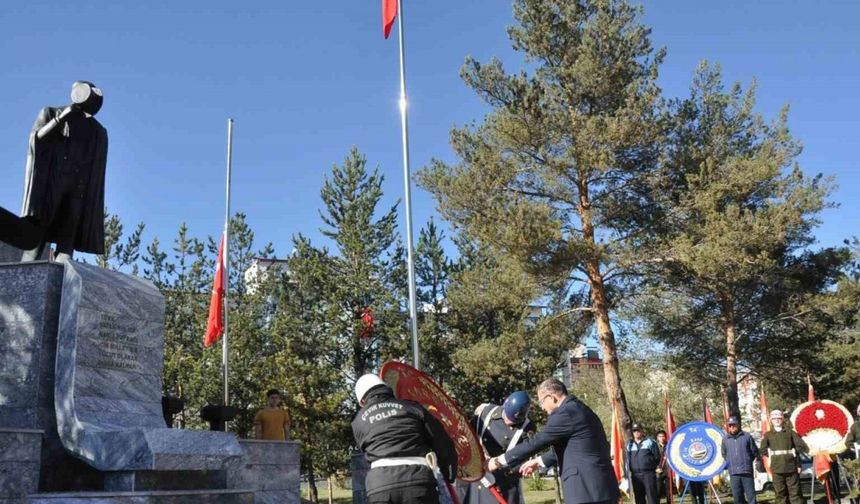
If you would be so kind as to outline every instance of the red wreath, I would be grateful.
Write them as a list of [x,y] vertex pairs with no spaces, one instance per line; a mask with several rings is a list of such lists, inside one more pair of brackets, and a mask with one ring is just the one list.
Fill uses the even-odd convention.
[[811,454],[822,453],[838,453],[845,450],[844,439],[848,432],[853,420],[849,412],[841,405],[835,402],[827,400],[816,400],[807,402],[798,407],[792,415],[792,421],[795,431],[808,443]]

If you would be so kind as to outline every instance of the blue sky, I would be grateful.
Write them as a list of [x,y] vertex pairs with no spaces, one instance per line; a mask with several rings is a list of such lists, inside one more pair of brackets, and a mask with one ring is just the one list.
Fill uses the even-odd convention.
[[[106,204],[131,229],[138,220],[146,223],[145,243],[155,236],[170,244],[181,222],[187,223],[193,236],[218,235],[223,221],[226,117],[235,118],[233,211],[245,211],[260,243],[272,242],[280,256],[290,252],[290,237],[299,231],[319,241],[319,191],[325,174],[355,145],[386,175],[386,206],[403,193],[398,108],[398,58],[396,37],[383,41],[379,0],[318,2],[260,0],[253,2],[200,1],[78,2],[32,0],[7,4],[0,19],[0,76],[4,85],[4,119],[0,126],[0,205],[16,212],[20,206],[28,130],[41,106],[67,104],[70,84],[77,79],[91,80],[104,89],[106,102],[98,117],[110,134]],[[855,155],[860,139],[860,32],[856,28],[860,5],[855,2],[748,1],[692,2],[662,0],[645,3],[645,22],[653,28],[652,42],[669,50],[659,78],[667,96],[686,96],[694,67],[701,58],[722,64],[726,80],[759,81],[759,111],[771,118],[783,104],[791,105],[790,126],[806,148],[799,161],[807,172],[834,176],[840,187],[832,199],[842,207],[823,213],[824,225],[816,232],[821,245],[833,245],[858,232],[860,171]],[[415,2],[404,0],[412,164],[415,171],[434,157],[454,161],[447,139],[451,126],[479,120],[487,110],[459,78],[458,70],[467,54],[484,61],[496,55],[513,71],[523,62],[511,49],[505,29],[513,20],[508,0],[443,0]],[[433,199],[416,187],[413,200],[416,229],[435,213]]]

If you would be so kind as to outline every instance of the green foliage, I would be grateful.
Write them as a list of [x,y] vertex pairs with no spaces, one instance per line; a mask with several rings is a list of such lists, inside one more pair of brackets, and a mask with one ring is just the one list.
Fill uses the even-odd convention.
[[604,354],[607,387],[622,409],[624,426],[630,426],[624,396],[618,376],[615,338],[609,312],[623,298],[632,270],[630,266],[643,231],[661,219],[654,201],[652,176],[660,156],[664,126],[660,115],[661,99],[656,77],[664,52],[652,50],[648,29],[640,23],[641,11],[623,1],[516,0],[513,7],[517,25],[508,30],[515,49],[523,53],[533,71],[511,74],[495,59],[484,65],[469,57],[460,72],[463,79],[493,110],[479,123],[451,130],[451,144],[460,162],[454,165],[435,160],[418,174],[419,183],[433,193],[443,216],[469,235],[516,262],[540,289],[538,297],[552,298],[570,326],[579,327],[584,322],[593,322]]
[[853,487],[849,495],[850,498],[856,498],[860,497],[860,479],[860,459],[855,459],[851,460],[843,460],[843,466],[846,472],[846,476],[853,482],[852,485]]
[[665,218],[644,249],[654,259],[641,268],[648,281],[638,301],[637,317],[644,321],[644,333],[666,344],[675,364],[689,371],[690,376],[705,384],[725,383],[733,411],[737,411],[738,367],[749,369],[783,390],[803,381],[811,361],[835,325],[824,309],[831,288],[847,258],[846,250],[832,249],[813,251],[806,248],[814,242],[811,231],[817,225],[819,212],[826,207],[831,184],[820,177],[805,177],[795,161],[801,149],[788,130],[786,109],[769,125],[754,111],[755,85],[744,92],[738,83],[724,91],[720,70],[703,62],[695,75],[690,98],[675,104],[675,119],[668,160],[660,177]]
[[550,486],[539,474],[535,473],[530,477],[526,479],[526,487],[528,491],[544,491],[548,490]]
[[[163,251],[157,237],[152,241],[141,258],[144,264],[143,275],[160,289],[165,298],[164,393],[184,398],[187,407],[178,419],[180,426],[192,428],[205,427],[198,413],[205,404],[223,404],[223,391],[221,345],[217,344],[206,350],[201,345],[205,333],[218,244],[211,236],[206,243],[189,235],[187,226],[181,224],[170,253]],[[247,292],[243,276],[254,257],[270,257],[273,252],[270,244],[257,251],[253,251],[254,236],[243,214],[237,214],[231,221],[228,327],[231,404],[239,409],[239,415],[230,427],[244,438],[251,434],[256,410],[264,404],[264,391],[268,388],[281,388],[284,383],[272,383],[272,376],[283,376],[283,371],[277,368],[270,345],[263,344],[272,338],[265,323],[269,287]]]
[[[703,420],[703,398],[718,397],[718,392],[711,388],[697,386],[687,381],[683,374],[675,372],[658,358],[643,361],[626,360],[621,363],[621,376],[624,384],[632,419],[644,426],[649,436],[654,436],[657,430],[665,429],[665,410],[664,393],[668,395],[677,427],[687,422]],[[612,411],[603,384],[603,375],[599,370],[591,368],[582,368],[576,372],[570,391],[593,409],[600,418],[609,436],[611,426]],[[711,408],[716,420],[723,418],[711,402]]]
[[[347,360],[352,379],[375,370],[386,360],[405,356],[408,345],[406,326],[407,317],[403,310],[406,281],[401,249],[396,232],[396,204],[391,206],[381,217],[376,218],[377,207],[381,200],[383,177],[378,170],[368,171],[365,158],[353,147],[342,166],[334,166],[330,175],[326,179],[320,194],[326,209],[320,213],[327,227],[320,229],[324,235],[334,240],[337,254],[329,256],[327,264],[331,285],[326,300],[336,313],[329,321],[333,333],[337,335],[339,347],[349,349]],[[367,338],[359,338],[362,328],[361,314],[366,307],[373,309],[374,333]]]
[[290,378],[284,383],[287,393],[287,401],[293,414],[292,436],[302,443],[302,465],[305,472],[316,475],[331,474],[348,465],[351,442],[349,399],[349,389],[342,373],[346,356],[339,346],[338,335],[330,330],[332,316],[338,317],[326,298],[332,287],[332,279],[329,275],[331,258],[323,251],[315,249],[304,238],[296,237],[294,241],[295,250],[287,262],[287,272],[278,279],[277,308],[273,320],[272,340],[270,344],[276,355],[277,368],[285,371]]
[[144,223],[140,222],[133,233],[127,237],[125,243],[120,243],[123,236],[123,226],[119,217],[114,214],[110,214],[105,208],[105,220],[104,224],[105,238],[105,253],[95,257],[98,267],[119,270],[127,268],[131,274],[137,276],[139,267],[141,237],[145,227]]

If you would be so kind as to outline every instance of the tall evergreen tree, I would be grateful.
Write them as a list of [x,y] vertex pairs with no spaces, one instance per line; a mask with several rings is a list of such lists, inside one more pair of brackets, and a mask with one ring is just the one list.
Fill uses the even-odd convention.
[[[831,286],[847,256],[842,250],[809,251],[820,210],[826,206],[830,183],[819,177],[805,177],[795,161],[801,149],[787,127],[787,110],[783,110],[771,125],[754,111],[755,85],[744,92],[738,84],[725,91],[719,69],[704,62],[696,72],[690,97],[676,106],[677,120],[664,179],[667,208],[657,247],[651,251],[654,278],[659,278],[655,291],[641,306],[648,332],[665,342],[679,364],[708,380],[722,367],[731,409],[737,413],[739,365],[784,382],[794,369],[795,379],[803,376],[812,351],[824,344],[832,324],[821,310],[815,307],[814,297]],[[812,330],[812,323],[819,324],[820,333]]]
[[278,349],[277,358],[280,375],[271,377],[285,383],[293,423],[292,436],[302,443],[302,469],[307,476],[310,488],[310,501],[317,502],[318,496],[315,482],[348,465],[349,452],[352,442],[350,427],[349,388],[342,372],[346,354],[341,349],[337,333],[331,330],[332,322],[342,316],[337,307],[328,303],[326,294],[331,291],[332,279],[329,275],[332,257],[326,251],[316,249],[301,235],[294,238],[295,250],[287,261],[288,272],[282,277],[272,335],[272,344]]
[[[382,185],[383,177],[378,170],[368,171],[365,158],[353,147],[341,166],[335,166],[326,178],[320,194],[326,209],[320,212],[326,226],[320,230],[327,237],[333,240],[337,252],[328,263],[332,282],[327,302],[340,313],[332,320],[333,329],[338,335],[341,348],[350,348],[349,371],[354,379],[377,368],[384,359],[402,357],[406,352],[404,302],[400,294],[405,283],[402,264],[402,250],[397,245],[396,218],[396,203],[377,217],[378,208],[383,196]],[[362,316],[368,311],[373,315],[372,331],[368,330]]]
[[454,241],[459,249],[459,258],[453,263],[446,299],[445,326],[439,351],[447,351],[448,369],[438,371],[447,381],[447,386],[462,405],[467,408],[489,401],[500,403],[512,390],[530,390],[546,377],[554,372],[564,350],[582,337],[583,333],[571,334],[574,327],[564,322],[564,317],[546,316],[543,309],[531,304],[540,291],[532,276],[523,270],[519,262],[463,235],[456,235]]
[[415,264],[419,325],[419,339],[422,371],[432,376],[442,385],[446,385],[453,370],[451,359],[453,344],[448,325],[451,308],[446,298],[451,264],[442,245],[445,236],[432,219],[419,231]]
[[655,80],[664,51],[653,51],[648,28],[640,24],[641,10],[617,0],[515,0],[513,13],[518,24],[508,30],[515,49],[523,53],[533,71],[508,74],[497,59],[484,65],[468,57],[460,75],[493,110],[480,124],[452,130],[451,143],[460,160],[456,166],[437,161],[419,174],[420,183],[434,194],[444,216],[484,242],[498,248],[538,278],[541,285],[570,300],[564,308],[570,319],[585,317],[593,322],[604,355],[605,386],[610,400],[618,404],[624,428],[629,431],[631,423],[620,377],[615,336],[609,315],[621,296],[639,234],[655,216],[650,199],[650,178],[659,156],[661,125],[657,115],[661,95]]

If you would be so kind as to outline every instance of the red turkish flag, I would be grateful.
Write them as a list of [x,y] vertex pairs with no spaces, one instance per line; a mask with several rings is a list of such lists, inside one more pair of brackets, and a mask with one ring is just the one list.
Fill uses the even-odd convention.
[[610,450],[613,468],[616,478],[619,483],[624,479],[624,439],[616,409],[617,408],[613,408],[612,417],[612,428],[610,440]]
[[389,35],[397,14],[398,8],[398,0],[382,0],[382,8],[383,30],[384,38],[387,39]]
[[708,423],[713,424],[714,424],[712,414],[706,399],[704,398],[702,399],[703,405],[703,420]]
[[374,326],[374,322],[373,311],[371,307],[365,307],[361,312],[361,329],[359,334],[360,338],[365,339],[370,338],[373,334]]
[[[679,480],[672,470],[666,459],[666,454],[664,449],[663,457],[661,464],[667,474],[668,482],[668,488],[667,503],[672,504],[676,501],[674,494],[679,488]],[[665,428],[667,436],[667,443],[672,436],[676,428],[676,423],[673,415],[671,409],[668,393],[664,393],[664,403],[665,409],[664,413],[665,419]]]
[[[760,394],[760,414],[761,432],[762,436],[769,431],[769,409],[767,404],[766,395],[763,387]],[[761,458],[767,473],[771,473],[769,461],[769,457],[765,456]]]
[[204,347],[209,347],[219,339],[224,330],[223,315],[224,279],[224,237],[222,233],[221,240],[219,246],[217,263],[210,303],[209,313],[206,332],[204,340]]

